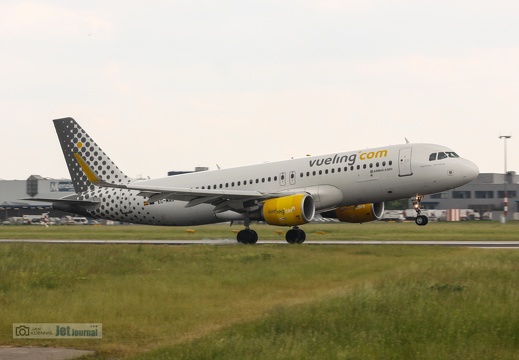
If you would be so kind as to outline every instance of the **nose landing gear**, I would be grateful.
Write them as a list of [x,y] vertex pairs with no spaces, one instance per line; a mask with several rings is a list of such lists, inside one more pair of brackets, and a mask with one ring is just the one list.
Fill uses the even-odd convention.
[[413,205],[417,215],[415,219],[415,223],[419,226],[425,226],[428,222],[429,221],[427,216],[423,215],[421,215],[421,202],[424,196],[420,195],[416,195],[416,196],[413,200]]

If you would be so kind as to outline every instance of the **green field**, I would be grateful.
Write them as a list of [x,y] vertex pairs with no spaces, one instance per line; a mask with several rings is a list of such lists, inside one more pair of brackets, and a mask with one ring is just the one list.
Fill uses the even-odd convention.
[[[466,222],[446,222],[430,223],[426,226],[417,226],[414,222],[394,223],[374,222],[362,224],[334,223],[313,223],[302,226],[307,235],[307,240],[473,240],[519,240],[519,222],[510,222],[504,225],[498,222],[482,221],[468,221]],[[128,239],[144,240],[169,239],[235,239],[237,231],[242,229],[243,225],[234,225],[222,224],[187,227],[163,227],[136,225],[112,226],[51,226],[47,228],[42,226],[0,226],[0,239]],[[288,228],[258,224],[254,224],[250,227],[257,231],[260,240],[284,240],[285,233]]]
[[[0,345],[19,346],[60,346],[96,350],[95,359],[131,358],[135,359],[519,359],[519,254],[518,250],[399,246],[331,246],[283,245],[189,246],[0,244]],[[313,224],[305,227],[309,239],[438,240],[518,240],[519,228],[516,223],[470,222],[419,226],[412,224]],[[187,238],[234,238],[228,225],[195,227],[196,233],[186,233],[184,228],[159,228],[139,226],[96,227],[0,227],[0,238],[162,239]],[[18,322],[94,322],[103,324],[103,340],[13,340],[12,324]],[[278,239],[284,237],[268,226],[254,226],[262,238]]]

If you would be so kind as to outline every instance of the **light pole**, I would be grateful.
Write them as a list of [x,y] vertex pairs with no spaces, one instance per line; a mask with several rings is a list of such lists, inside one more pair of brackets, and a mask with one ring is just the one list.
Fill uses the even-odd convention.
[[511,135],[502,135],[504,136],[499,136],[499,138],[504,140],[504,168],[505,176],[504,180],[503,209],[503,214],[501,219],[501,223],[506,223],[508,210],[508,201],[507,184],[508,180],[507,167],[507,140],[511,138]]

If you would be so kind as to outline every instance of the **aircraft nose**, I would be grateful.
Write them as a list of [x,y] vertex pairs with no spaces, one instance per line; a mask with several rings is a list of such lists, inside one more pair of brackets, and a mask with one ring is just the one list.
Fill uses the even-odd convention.
[[479,174],[479,170],[478,166],[474,163],[468,160],[466,160],[463,173],[464,173],[464,177],[466,178],[467,182],[469,182],[475,179]]

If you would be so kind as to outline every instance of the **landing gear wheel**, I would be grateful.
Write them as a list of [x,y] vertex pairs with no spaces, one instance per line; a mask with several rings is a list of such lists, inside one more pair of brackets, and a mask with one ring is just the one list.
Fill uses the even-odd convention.
[[302,230],[298,229],[299,235],[299,239],[298,237],[297,243],[302,244],[306,239],[306,233]]
[[249,230],[251,233],[251,238],[249,244],[253,244],[257,243],[258,239],[258,235],[256,231],[249,229]]
[[257,242],[258,238],[256,231],[249,229],[245,229],[240,231],[237,235],[237,239],[238,243],[247,244],[254,244]]
[[413,204],[417,215],[415,219],[415,223],[419,226],[425,226],[428,222],[428,217],[424,215],[421,215],[421,202],[424,196],[417,194],[415,198],[413,200]]
[[418,215],[415,219],[415,223],[419,226],[425,226],[428,222],[428,217],[424,215]]
[[306,235],[304,231],[296,227],[295,228],[288,230],[286,234],[286,240],[289,244],[293,244],[298,243],[300,244],[304,242],[306,238]]

